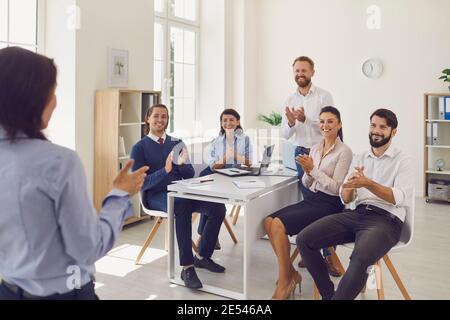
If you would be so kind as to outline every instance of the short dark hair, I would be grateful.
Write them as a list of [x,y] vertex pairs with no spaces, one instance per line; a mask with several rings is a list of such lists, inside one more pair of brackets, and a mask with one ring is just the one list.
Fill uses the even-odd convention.
[[52,90],[56,87],[57,70],[53,60],[25,49],[17,47],[8,47],[0,50],[0,124],[6,132],[9,140],[14,142],[19,133],[24,133],[28,138],[46,140],[46,138],[42,132],[42,115],[47,104],[48,104]]
[[[166,105],[162,104],[157,104],[148,108],[146,113],[144,121],[145,123],[144,131],[145,135],[148,135],[150,132],[150,126],[148,122],[148,119],[152,114],[155,108],[162,108],[166,110],[168,115],[169,115],[169,111]],[[166,130],[169,124],[169,118],[165,128]]]
[[[220,125],[221,129],[220,134],[221,135],[225,134],[225,130],[222,127],[222,119],[224,115],[231,115],[235,117],[239,122],[241,118],[239,114],[235,109],[229,108],[227,109],[225,109],[220,116]],[[239,129],[243,130],[243,129],[241,125],[238,125],[237,129]]]
[[292,66],[294,67],[297,62],[308,62],[311,66],[313,70],[315,68],[315,64],[313,60],[310,58],[306,56],[301,56],[297,58],[296,58],[293,63]]
[[[339,122],[341,123],[341,115],[338,109],[332,106],[329,106],[322,108],[320,114],[321,115],[324,113],[331,113],[336,116]],[[343,135],[343,131],[342,126],[341,128],[338,132],[338,135],[343,143],[344,140]]]
[[381,108],[381,109],[376,110],[371,116],[370,119],[371,122],[374,116],[377,116],[386,120],[387,125],[393,129],[397,129],[398,125],[398,120],[396,114],[390,110]]

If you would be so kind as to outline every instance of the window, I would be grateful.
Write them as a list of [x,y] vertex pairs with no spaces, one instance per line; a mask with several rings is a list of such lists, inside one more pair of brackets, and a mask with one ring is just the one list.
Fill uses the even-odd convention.
[[36,52],[40,51],[39,44],[42,41],[38,41],[40,28],[38,27],[39,23],[38,14],[40,9],[37,0],[0,0],[0,48],[4,48],[10,46],[18,46]]
[[199,0],[155,0],[155,6],[154,63],[154,84],[155,90],[161,90],[163,102],[167,104],[170,110],[170,132],[173,132],[175,127],[182,134],[188,133],[193,129],[196,116],[198,77],[198,41],[199,37],[198,8]]

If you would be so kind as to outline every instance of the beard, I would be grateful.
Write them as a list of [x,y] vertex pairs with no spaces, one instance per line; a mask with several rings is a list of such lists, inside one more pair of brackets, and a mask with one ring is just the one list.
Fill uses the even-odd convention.
[[[369,133],[369,137],[370,145],[374,148],[380,148],[384,146],[389,143],[392,137],[392,131],[389,136],[390,137],[383,137],[383,139],[379,141],[374,141],[373,138],[376,135],[370,134]],[[377,134],[376,136],[378,136]]]
[[297,84],[300,88],[304,88],[309,86],[311,82],[311,79],[306,78],[296,77],[295,80]]

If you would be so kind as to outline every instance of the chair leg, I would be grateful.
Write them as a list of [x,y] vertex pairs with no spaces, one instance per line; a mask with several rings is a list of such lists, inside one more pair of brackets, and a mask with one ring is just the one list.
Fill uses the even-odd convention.
[[194,241],[192,241],[192,248],[197,254],[198,252],[198,248]]
[[401,292],[405,300],[411,300],[411,298],[405,287],[400,278],[388,255],[385,255],[383,258],[384,261],[393,278]]
[[140,261],[147,248],[150,244],[159,228],[164,218],[158,217],[153,228],[152,229],[145,242],[140,252],[135,261],[136,266],[138,264],[139,264]]
[[382,278],[382,274],[380,262],[378,260],[374,266],[375,270],[376,282],[377,286],[377,290],[378,300],[383,300],[385,299],[383,282]]
[[224,221],[223,222],[225,225],[234,243],[237,244],[238,242],[238,241],[228,221],[226,217],[224,217]]
[[292,254],[290,259],[292,264],[293,263],[294,263],[295,260],[299,254],[298,248],[296,247]]
[[230,213],[230,217],[233,217],[237,206],[235,205],[234,204]]
[[237,222],[241,208],[242,207],[238,205],[237,208],[237,209],[234,215],[232,224],[234,225],[232,226],[235,226]]
[[317,287],[315,283],[313,285],[313,296],[314,300],[319,300],[319,292]]
[[195,212],[193,213],[192,214],[192,224],[195,223],[195,222],[197,219],[199,215],[199,213]]
[[346,271],[342,264],[333,247],[329,247],[328,249],[331,254],[331,258],[334,264],[338,266],[340,272],[344,275]]

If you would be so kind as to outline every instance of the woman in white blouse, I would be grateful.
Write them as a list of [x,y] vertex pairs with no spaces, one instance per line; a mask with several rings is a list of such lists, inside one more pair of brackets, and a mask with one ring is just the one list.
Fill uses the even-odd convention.
[[303,155],[296,158],[297,163],[301,165],[305,173],[302,179],[304,186],[313,192],[305,194],[305,199],[297,204],[286,207],[265,219],[264,226],[272,246],[278,259],[279,271],[277,286],[272,298],[278,300],[287,299],[301,282],[301,276],[294,268],[290,260],[290,244],[288,236],[296,235],[304,228],[315,221],[332,214],[342,212],[344,207],[339,198],[339,190],[349,169],[352,159],[352,150],[343,143],[342,124],[339,111],[333,107],[326,107],[321,110],[320,117],[320,130],[324,140],[311,148],[310,156]]

